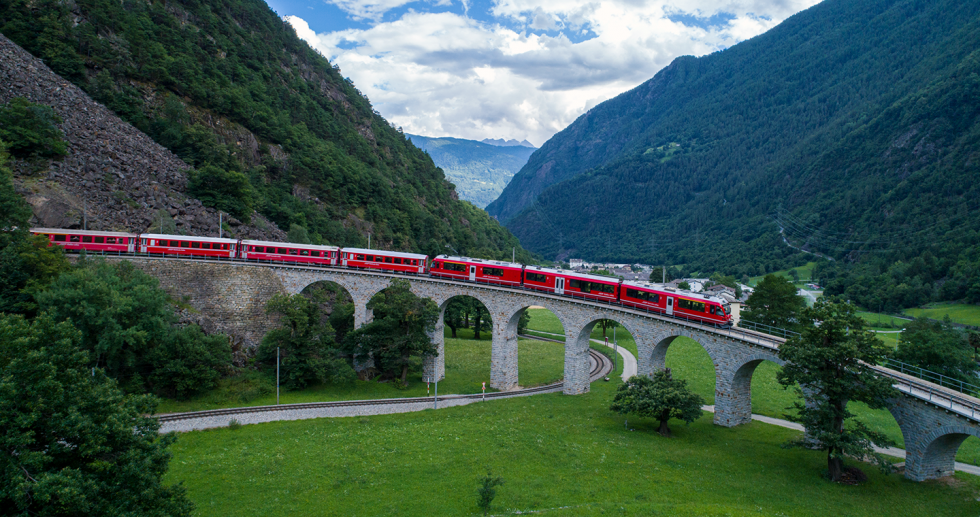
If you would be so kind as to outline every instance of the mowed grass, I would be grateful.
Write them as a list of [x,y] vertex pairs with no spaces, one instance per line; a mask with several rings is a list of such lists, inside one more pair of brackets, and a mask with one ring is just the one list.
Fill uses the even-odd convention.
[[593,383],[591,393],[578,396],[552,394],[476,403],[467,406],[393,415],[280,422],[181,434],[175,445],[166,483],[182,482],[201,516],[327,515],[384,516],[476,515],[476,481],[489,467],[504,480],[493,503],[493,515],[535,512],[555,516],[624,515],[649,516],[809,516],[976,515],[980,479],[959,473],[952,481],[914,483],[899,475],[884,475],[869,465],[862,465],[869,481],[854,487],[825,482],[826,454],[815,451],[779,447],[797,432],[756,422],[734,428],[715,427],[708,412],[690,426],[672,421],[673,439],[659,437],[653,420],[631,418],[626,430],[623,417],[607,410],[619,381]]
[[889,329],[894,330],[903,328],[909,323],[908,319],[899,318],[891,315],[859,310],[856,314],[864,320],[868,328],[883,329]]
[[980,326],[980,305],[962,304],[930,304],[923,308],[906,309],[904,313],[912,317],[925,317],[938,320],[942,320],[947,314],[954,323],[975,326]]
[[[800,266],[766,274],[772,274],[783,277],[792,281],[789,271],[796,270],[799,280],[795,283],[801,285],[810,282],[812,271],[816,264],[816,262],[808,262],[806,265]],[[749,278],[749,286],[754,287],[767,275],[762,275]]]
[[[689,387],[704,398],[709,405],[714,404],[716,378],[713,364],[707,352],[695,341],[686,337],[678,337],[671,344],[666,356],[666,366],[671,368],[675,377],[687,380]],[[752,413],[777,418],[786,418],[796,398],[794,391],[783,388],[775,378],[779,368],[775,363],[763,362],[757,368],[752,378]],[[892,414],[885,409],[873,410],[861,403],[852,403],[849,407],[857,418],[873,429],[883,433],[900,447],[904,448],[904,440],[900,429]],[[961,446],[957,455],[957,461],[980,466],[980,439],[971,436]],[[530,328],[537,328],[537,324],[552,332],[556,323],[560,327],[556,317],[547,310],[533,309]],[[625,329],[621,327],[617,329],[617,343],[637,357],[636,343]],[[877,336],[891,346],[897,346],[898,334],[881,334]],[[592,338],[601,339],[601,330],[593,329]],[[611,331],[607,331],[611,340]]]
[[[439,394],[463,394],[480,393],[483,381],[487,383],[487,392],[498,391],[490,387],[491,340],[489,331],[482,333],[480,341],[474,340],[472,329],[458,329],[458,339],[452,339],[449,328],[445,339],[446,359],[446,379],[439,382]],[[162,399],[156,412],[163,413],[194,411],[232,407],[271,405],[276,403],[274,371],[265,373],[253,372],[244,378],[223,379],[221,387],[209,393],[184,401]],[[398,389],[394,382],[358,381],[349,386],[337,386],[329,384],[320,384],[296,391],[280,391],[280,404],[312,402],[427,396],[427,389],[420,370],[409,374],[409,389]],[[524,387],[531,387],[556,382],[562,379],[564,370],[564,344],[521,339],[518,343],[519,384]],[[239,386],[246,378],[252,386],[260,386],[263,392],[244,398]],[[430,395],[435,386],[430,386]]]

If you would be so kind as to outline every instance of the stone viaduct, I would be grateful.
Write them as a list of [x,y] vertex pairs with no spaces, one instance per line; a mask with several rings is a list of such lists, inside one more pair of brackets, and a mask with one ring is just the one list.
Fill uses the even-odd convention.
[[[136,266],[157,277],[170,294],[221,321],[220,330],[244,337],[246,342],[256,343],[276,322],[264,312],[265,303],[276,293],[299,293],[316,282],[333,282],[345,288],[353,299],[355,327],[371,321],[368,301],[396,278],[407,280],[416,295],[434,300],[442,310],[432,338],[440,354],[424,363],[424,378],[433,381],[445,378],[443,316],[447,303],[456,296],[470,296],[480,301],[492,315],[491,386],[502,391],[518,388],[517,324],[524,310],[533,305],[546,307],[561,321],[565,334],[564,394],[574,395],[589,392],[589,339],[594,326],[601,319],[615,320],[633,336],[638,350],[638,374],[647,376],[664,366],[668,348],[677,336],[687,336],[701,345],[713,361],[716,377],[714,423],[729,427],[751,422],[751,380],[756,367],[764,361],[783,364],[776,354],[782,338],[736,328],[721,329],[626,308],[588,302],[557,295],[496,286],[451,281],[421,276],[407,276],[329,268],[312,268],[174,259],[128,258]],[[952,475],[957,448],[968,436],[980,437],[980,400],[882,368],[882,373],[894,378],[901,395],[892,400],[889,408],[903,432],[907,452],[905,476],[918,481]]]

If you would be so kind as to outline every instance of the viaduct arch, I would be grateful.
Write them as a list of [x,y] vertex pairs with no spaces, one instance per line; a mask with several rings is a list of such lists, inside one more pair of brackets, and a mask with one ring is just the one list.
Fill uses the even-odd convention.
[[[711,358],[716,376],[714,423],[728,428],[751,421],[751,378],[758,365],[765,361],[783,365],[777,354],[781,338],[739,329],[719,329],[616,306],[604,305],[543,293],[430,278],[340,269],[323,269],[246,263],[136,257],[109,257],[113,260],[127,260],[160,280],[163,288],[180,297],[191,287],[199,298],[193,302],[231,322],[223,331],[238,331],[259,338],[276,322],[263,319],[265,303],[276,293],[297,294],[315,282],[328,281],[344,287],[353,298],[355,327],[372,321],[367,302],[397,277],[408,281],[414,294],[434,300],[440,307],[440,316],[432,337],[439,353],[424,364],[424,377],[433,380],[445,378],[443,319],[447,302],[455,296],[470,296],[480,301],[490,312],[494,322],[492,333],[491,387],[504,390],[517,388],[517,325],[523,311],[533,305],[546,307],[562,322],[565,334],[564,394],[574,395],[589,392],[589,337],[599,319],[612,319],[628,330],[638,346],[638,375],[649,375],[664,366],[668,347],[679,336],[687,336],[701,345]],[[953,473],[956,451],[968,436],[980,437],[980,400],[882,368],[878,372],[893,379],[900,395],[891,400],[888,407],[902,430],[907,452],[906,477],[918,481],[946,476]]]

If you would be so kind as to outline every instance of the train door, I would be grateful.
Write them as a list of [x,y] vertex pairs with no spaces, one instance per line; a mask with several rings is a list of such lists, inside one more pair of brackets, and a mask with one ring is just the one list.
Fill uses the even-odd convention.
[[669,315],[673,315],[673,311],[674,307],[673,304],[674,298],[670,296],[666,297],[666,314]]
[[476,266],[474,265],[470,265],[469,268],[469,280],[471,281],[475,281],[476,279]]
[[559,277],[556,278],[555,289],[555,293],[558,294],[564,294],[565,278]]
[[340,254],[341,258],[341,265],[343,266],[347,266],[347,265],[348,258],[351,254],[345,252],[341,252]]
[[145,238],[141,238],[140,241],[141,246],[140,247],[140,252],[145,253],[147,252],[147,241],[149,241]]

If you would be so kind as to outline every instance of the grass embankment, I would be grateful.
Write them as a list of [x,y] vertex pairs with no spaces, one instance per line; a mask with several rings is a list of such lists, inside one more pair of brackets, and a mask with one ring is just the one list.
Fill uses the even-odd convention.
[[[792,281],[793,279],[789,272],[794,269],[797,273],[798,280],[794,282],[797,285],[801,285],[810,282],[812,272],[817,262],[808,262],[807,264],[800,266],[770,273],[766,273],[784,277]],[[750,277],[748,286],[755,287],[766,275],[762,275],[758,276]]]
[[623,428],[623,417],[607,410],[619,381],[594,383],[589,394],[577,396],[554,394],[524,397],[407,414],[281,422],[182,434],[172,449],[174,456],[166,482],[183,482],[200,515],[476,515],[476,480],[488,466],[505,481],[492,505],[495,514],[535,511],[550,515],[658,515],[739,516],[774,515],[819,516],[844,513],[851,516],[922,515],[975,515],[980,479],[959,473],[954,481],[915,483],[896,475],[885,476],[870,466],[862,467],[870,479],[860,486],[842,486],[822,480],[827,455],[809,450],[783,450],[779,446],[797,433],[757,422],[731,429],[712,425],[710,413],[689,426],[673,421],[674,439],[657,436],[655,421],[630,418],[630,432]]
[[[697,342],[685,337],[679,337],[672,342],[667,354],[666,365],[671,368],[676,376],[687,380],[691,389],[703,396],[709,405],[714,403],[716,377],[713,364],[707,353]],[[792,391],[783,389],[776,379],[779,367],[773,363],[765,362],[757,367],[752,379],[752,413],[778,418],[784,418],[796,397]],[[904,447],[904,440],[897,423],[887,410],[872,410],[859,403],[854,403],[851,408],[861,421],[873,429],[884,433],[900,447]],[[549,332],[561,333],[561,323],[549,310],[532,309],[531,328]],[[980,440],[971,437],[961,446],[956,460],[980,466]],[[620,346],[637,356],[637,349],[634,340],[624,328],[618,328],[616,337]],[[879,334],[879,338],[897,341],[898,334]],[[592,338],[601,339],[601,330],[595,329],[592,334]],[[876,314],[864,313],[865,319],[878,318]],[[610,329],[607,333],[612,341]]]
[[[473,330],[460,329],[457,334],[460,339],[445,338],[446,362],[446,378],[439,383],[439,394],[460,394],[481,393],[481,382],[487,382],[487,392],[497,391],[490,388],[491,341],[489,332],[484,332],[479,341],[472,340]],[[253,372],[224,380],[218,389],[187,401],[163,400],[158,408],[159,413],[194,411],[232,407],[271,405],[276,403],[274,370],[272,373]],[[419,370],[409,376],[409,389],[398,389],[394,382],[357,381],[351,386],[317,385],[298,391],[280,391],[280,404],[295,403],[427,396],[426,387]],[[518,343],[519,383],[526,388],[561,381],[564,369],[564,344],[521,339]]]
[[980,305],[941,303],[933,303],[921,308],[906,309],[904,313],[912,317],[925,317],[937,320],[942,320],[947,314],[953,322],[965,325],[980,326]]

